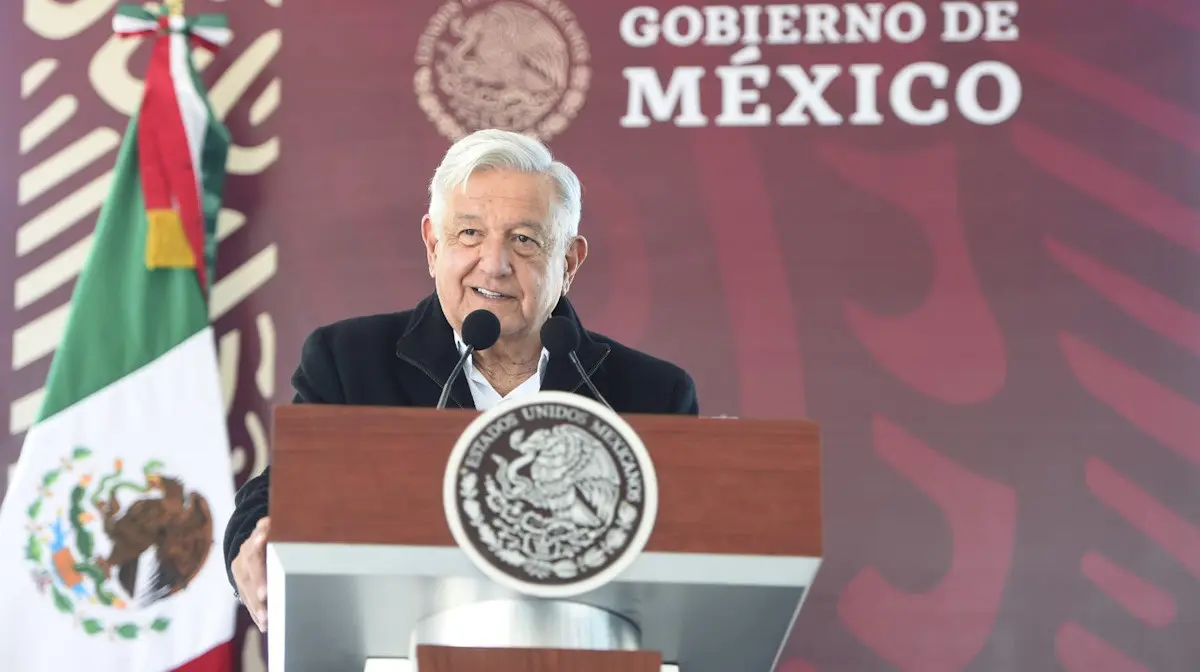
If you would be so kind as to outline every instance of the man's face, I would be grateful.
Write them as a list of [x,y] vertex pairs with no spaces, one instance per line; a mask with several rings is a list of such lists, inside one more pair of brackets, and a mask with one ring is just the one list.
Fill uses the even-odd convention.
[[466,191],[456,187],[447,196],[444,222],[434,224],[427,215],[421,225],[431,274],[448,321],[460,333],[464,318],[476,309],[487,309],[500,319],[502,340],[516,340],[538,333],[586,256],[586,242],[581,236],[569,241],[558,241],[551,210],[555,194],[553,182],[548,177],[503,170],[488,170],[471,175]]

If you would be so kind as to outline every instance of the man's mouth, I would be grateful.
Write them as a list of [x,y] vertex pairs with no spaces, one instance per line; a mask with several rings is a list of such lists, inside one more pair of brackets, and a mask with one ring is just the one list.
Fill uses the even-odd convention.
[[487,299],[498,300],[507,299],[511,299],[512,297],[504,294],[478,287],[472,287],[475,293]]

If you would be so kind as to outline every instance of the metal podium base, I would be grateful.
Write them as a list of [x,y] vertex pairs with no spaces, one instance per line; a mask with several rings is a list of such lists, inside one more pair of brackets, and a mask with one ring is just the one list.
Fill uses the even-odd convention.
[[487,646],[496,644],[541,648],[570,642],[608,650],[638,649],[662,652],[664,663],[677,665],[685,672],[771,672],[799,606],[820,565],[820,558],[643,552],[621,577],[595,591],[569,600],[549,602],[523,596],[485,579],[459,548],[338,544],[273,543],[268,545],[268,589],[270,672],[363,672],[368,660],[373,672],[402,670],[416,643]]
[[503,599],[471,604],[442,611],[416,624],[411,635],[410,660],[414,660],[417,645],[433,645],[490,648],[529,648],[615,650],[636,650],[640,648],[640,631],[633,622],[615,613],[592,605],[566,601]]

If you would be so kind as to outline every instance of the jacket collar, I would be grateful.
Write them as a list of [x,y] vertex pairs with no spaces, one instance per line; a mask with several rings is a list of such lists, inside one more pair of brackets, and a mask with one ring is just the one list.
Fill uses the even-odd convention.
[[[444,384],[457,362],[459,355],[455,342],[454,332],[443,312],[436,292],[422,300],[414,309],[410,320],[396,347],[396,356],[421,370],[427,378],[419,384],[402,381],[408,389],[415,406],[434,406]],[[584,369],[599,389],[600,383],[594,379],[594,374],[611,350],[607,344],[596,342],[582,325],[571,303],[563,296],[552,312],[553,316],[567,318],[578,331],[580,344],[577,354]],[[550,357],[540,389],[574,392],[585,384],[568,357]],[[449,402],[461,408],[474,408],[474,402],[465,376],[460,373],[451,387]]]

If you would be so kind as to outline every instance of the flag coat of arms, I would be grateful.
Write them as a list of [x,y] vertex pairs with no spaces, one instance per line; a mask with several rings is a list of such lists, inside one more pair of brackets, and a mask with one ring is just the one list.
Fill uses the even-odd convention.
[[214,272],[216,219],[221,202],[229,135],[212,111],[190,58],[192,47],[218,48],[230,39],[222,16],[185,17],[174,0],[156,12],[134,5],[119,5],[113,28],[123,36],[146,36],[154,41],[142,103],[130,122],[116,161],[111,191],[99,214],[90,255],[74,289],[67,328],[52,361],[39,417],[28,433],[0,513],[0,669],[24,672],[230,670],[237,603],[228,584],[219,542],[233,507],[233,478],[208,298]]

